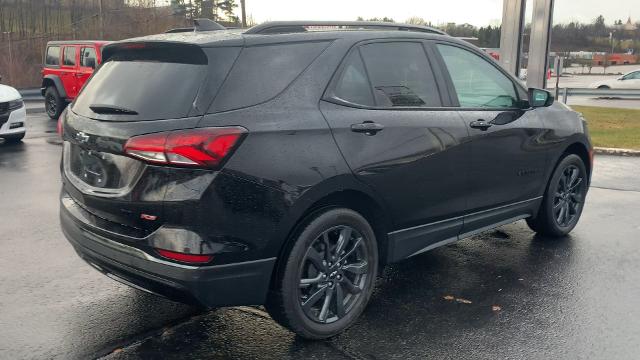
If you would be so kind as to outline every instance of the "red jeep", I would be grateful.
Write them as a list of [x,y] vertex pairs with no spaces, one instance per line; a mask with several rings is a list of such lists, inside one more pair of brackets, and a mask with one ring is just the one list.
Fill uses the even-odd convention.
[[44,64],[42,72],[43,77],[41,91],[45,99],[45,108],[49,117],[57,119],[68,103],[74,100],[83,86],[94,70],[102,62],[101,49],[109,42],[103,41],[50,41],[47,45],[44,58]]

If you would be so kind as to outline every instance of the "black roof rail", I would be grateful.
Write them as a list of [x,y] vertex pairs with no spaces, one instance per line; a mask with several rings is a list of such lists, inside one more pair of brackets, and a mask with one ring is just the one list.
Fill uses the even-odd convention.
[[169,29],[164,33],[171,33],[190,32],[211,31],[222,30],[226,30],[226,28],[220,24],[212,20],[204,18],[199,19],[193,19],[194,27],[179,28]]
[[438,29],[425,26],[385,22],[363,21],[277,21],[273,22],[267,22],[251,27],[243,33],[248,34],[274,34],[304,32],[309,31],[308,28],[336,28],[331,30],[356,30],[360,29],[410,31],[440,34],[441,35],[446,35],[446,33]]

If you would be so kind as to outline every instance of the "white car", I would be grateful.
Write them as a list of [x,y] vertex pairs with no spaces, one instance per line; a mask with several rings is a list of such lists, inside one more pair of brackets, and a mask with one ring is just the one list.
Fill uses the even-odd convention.
[[592,84],[590,88],[609,89],[640,89],[640,69],[628,73],[620,77],[615,79],[603,80]]
[[3,138],[5,142],[8,141],[20,141],[24,138],[26,131],[25,125],[26,117],[26,109],[20,94],[15,88],[5,85],[0,84],[0,138]]

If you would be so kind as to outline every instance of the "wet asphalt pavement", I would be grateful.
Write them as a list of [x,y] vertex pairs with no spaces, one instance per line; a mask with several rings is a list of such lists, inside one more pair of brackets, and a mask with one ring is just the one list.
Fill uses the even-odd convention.
[[596,170],[582,220],[570,237],[558,240],[536,237],[522,221],[415,257],[387,268],[379,279],[374,297],[357,325],[330,341],[312,342],[301,340],[274,323],[260,308],[240,307],[206,312],[149,295],[114,282],[95,271],[78,258],[58,228],[59,146],[54,144],[55,123],[40,115],[29,115],[27,140],[17,145],[0,144],[0,326],[0,359],[36,358],[77,359],[105,357],[109,359],[162,358],[215,359],[298,358],[321,359],[486,359],[507,358],[540,359],[555,358],[638,359],[640,350],[640,158],[596,156]]

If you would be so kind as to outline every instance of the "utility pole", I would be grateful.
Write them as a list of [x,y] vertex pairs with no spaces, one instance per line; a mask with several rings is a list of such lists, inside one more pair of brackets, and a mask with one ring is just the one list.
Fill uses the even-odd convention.
[[98,0],[99,8],[99,28],[100,26],[99,32],[100,40],[104,40],[104,21],[103,4],[103,0]]
[[13,61],[12,41],[12,32],[5,32],[8,36],[9,50],[9,79],[11,80],[11,84],[15,82],[13,76],[13,66],[14,68]]
[[613,36],[615,31],[615,30],[611,32],[610,33],[611,50],[611,54],[615,53],[614,52],[614,50],[615,40]]
[[247,27],[246,18],[246,11],[245,0],[240,0],[241,6],[241,17],[242,27],[245,28]]

